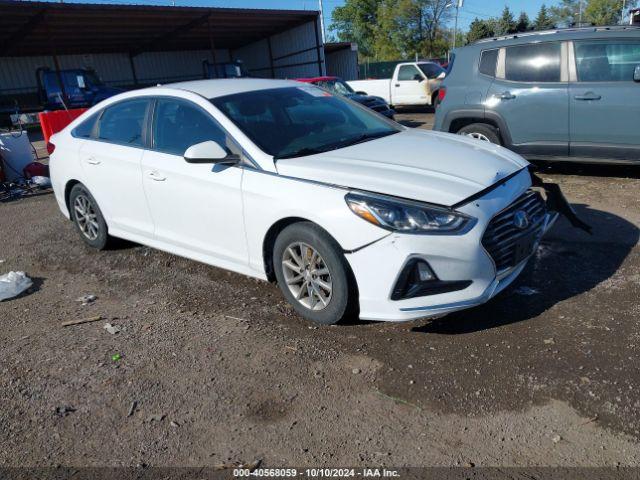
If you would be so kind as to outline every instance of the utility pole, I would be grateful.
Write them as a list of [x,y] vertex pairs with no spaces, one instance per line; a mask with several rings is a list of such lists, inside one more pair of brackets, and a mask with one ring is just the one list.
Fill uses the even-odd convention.
[[454,28],[452,44],[452,50],[456,48],[457,38],[458,22],[459,14],[459,10],[463,5],[464,0],[455,0],[456,2],[456,7],[455,5],[456,10]]
[[579,21],[578,26],[582,26],[582,18],[583,14],[582,5],[582,0],[579,0]]
[[323,0],[319,0],[319,5],[320,23],[322,36],[322,40],[323,44],[326,42],[325,25],[324,19]]
[[622,10],[621,15],[621,25],[624,25],[625,23],[625,16],[626,4],[626,0],[623,0]]

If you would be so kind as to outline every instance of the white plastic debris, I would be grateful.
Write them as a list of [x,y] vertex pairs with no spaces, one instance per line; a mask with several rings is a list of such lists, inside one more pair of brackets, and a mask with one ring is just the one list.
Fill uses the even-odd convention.
[[114,335],[120,332],[121,331],[120,327],[113,325],[109,324],[111,323],[106,323],[103,328],[109,333],[113,335]]
[[23,272],[16,272],[12,271],[0,276],[0,301],[12,298],[17,296],[32,286],[33,284],[32,280]]
[[51,181],[49,177],[41,176],[34,176],[31,178],[31,182],[36,185],[42,188],[46,188],[51,187]]
[[81,302],[83,306],[93,303],[97,298],[94,294],[88,294],[83,296],[76,299],[77,302]]

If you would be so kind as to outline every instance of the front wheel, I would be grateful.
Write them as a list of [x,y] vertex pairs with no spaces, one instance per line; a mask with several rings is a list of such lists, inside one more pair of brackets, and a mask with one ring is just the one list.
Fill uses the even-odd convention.
[[482,123],[475,123],[466,126],[460,129],[457,134],[470,137],[482,141],[489,142],[494,144],[501,145],[500,138],[497,129],[490,125]]
[[334,324],[355,313],[355,307],[357,300],[355,285],[346,260],[339,246],[324,230],[311,222],[301,222],[286,227],[277,238],[274,246],[273,263],[278,284],[284,296],[297,312],[305,318],[315,323],[326,325]]

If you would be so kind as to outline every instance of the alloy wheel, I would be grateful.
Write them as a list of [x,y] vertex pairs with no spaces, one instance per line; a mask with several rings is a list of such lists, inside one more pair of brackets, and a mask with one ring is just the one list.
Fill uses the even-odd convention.
[[287,286],[297,301],[310,310],[322,310],[328,306],[331,300],[333,285],[330,271],[322,256],[311,246],[302,242],[297,242],[289,245],[284,251],[282,261],[282,269]]
[[77,224],[82,234],[88,239],[92,241],[98,238],[100,228],[95,210],[91,201],[86,195],[80,194],[75,198],[74,203],[75,216]]
[[467,133],[464,135],[478,140],[487,142],[491,143],[491,140],[485,135],[481,133],[475,132],[469,132],[471,133]]

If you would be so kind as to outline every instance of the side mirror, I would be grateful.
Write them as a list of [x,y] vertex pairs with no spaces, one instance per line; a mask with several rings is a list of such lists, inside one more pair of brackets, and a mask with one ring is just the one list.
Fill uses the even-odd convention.
[[446,76],[446,72],[442,72],[435,78],[440,79],[444,79]]
[[237,155],[230,154],[221,146],[217,142],[209,140],[204,142],[193,145],[187,149],[184,155],[185,161],[189,163],[206,163],[232,165],[237,164],[240,160]]
[[640,65],[638,65],[635,67],[634,76],[634,81],[636,82],[640,82]]
[[419,74],[415,74],[413,78],[416,81],[421,82],[425,79],[424,78],[423,76]]

